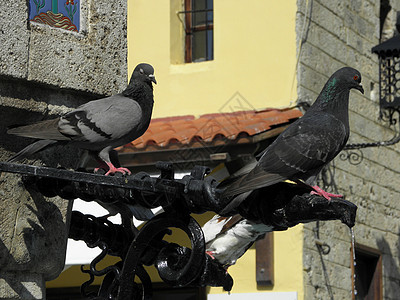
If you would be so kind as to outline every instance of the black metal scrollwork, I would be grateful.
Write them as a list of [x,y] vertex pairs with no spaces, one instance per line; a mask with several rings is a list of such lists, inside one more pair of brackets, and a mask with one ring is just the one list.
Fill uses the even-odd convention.
[[385,141],[372,142],[368,143],[361,143],[347,144],[339,155],[339,158],[344,161],[348,160],[350,164],[357,165],[361,163],[364,157],[363,153],[361,149],[372,147],[390,146],[400,142],[400,124],[399,120],[400,116],[400,109],[394,108],[390,108],[388,109],[381,109],[380,114],[380,119],[389,123],[389,126],[399,125],[399,129],[395,129],[395,134],[393,138],[389,140]]
[[359,165],[362,161],[364,157],[363,152],[359,149],[355,149],[353,150],[344,150],[339,154],[339,158],[344,161],[347,160],[350,164],[355,165]]
[[[132,292],[132,280],[127,279],[135,277],[136,267],[140,262],[140,259],[144,254],[153,239],[160,237],[160,233],[165,233],[165,229],[171,227],[180,228],[188,234],[192,245],[192,251],[187,261],[185,261],[187,251],[183,251],[182,248],[177,247],[173,244],[168,244],[159,250],[156,260],[156,266],[162,279],[167,283],[173,286],[186,286],[197,277],[203,266],[205,254],[205,246],[203,234],[201,228],[193,218],[189,216],[183,218],[174,215],[161,215],[154,218],[145,225],[132,243],[125,257],[125,263],[121,275],[121,283],[118,294],[120,299],[131,299]],[[176,253],[173,251],[182,251],[182,253]]]
[[[142,265],[155,265],[161,278],[170,285],[176,287],[181,287],[193,284],[200,286],[212,285],[217,286],[223,286],[227,291],[232,288],[233,280],[222,266],[207,257],[205,253],[205,245],[203,233],[199,224],[189,215],[178,215],[174,212],[166,212],[147,222],[133,240],[128,240],[126,234],[124,239],[118,241],[109,239],[109,235],[104,230],[104,223],[98,218],[73,211],[70,238],[85,240],[90,247],[99,246],[103,251],[91,262],[89,270],[81,270],[90,275],[90,279],[82,285],[82,295],[92,299],[151,299],[151,280]],[[178,228],[186,232],[191,242],[191,249],[176,244],[163,241],[163,237],[168,234],[171,227]],[[96,265],[110,252],[121,257],[123,262],[106,268],[102,270],[97,270]],[[85,291],[93,281],[95,276],[107,275],[97,295]],[[118,243],[126,251],[112,252],[103,240],[108,240],[112,248]],[[89,225],[87,232],[83,236],[80,230],[82,224]],[[116,232],[123,230],[122,225],[113,225],[112,231]],[[141,286],[134,282],[135,275],[141,280]],[[125,247],[129,243],[129,248]]]
[[[174,287],[193,286],[221,286],[229,292],[233,285],[233,280],[220,263],[206,255],[204,237],[201,227],[189,214],[208,211],[221,212],[231,199],[219,198],[218,182],[206,175],[210,169],[203,167],[196,167],[190,174],[179,180],[175,180],[172,165],[168,163],[159,163],[160,177],[154,178],[143,172],[122,178],[104,176],[60,169],[12,164],[0,162],[0,171],[24,174],[23,182],[49,197],[58,195],[68,200],[78,198],[88,201],[97,201],[110,210],[121,214],[122,225],[113,224],[104,217],[98,218],[73,211],[71,217],[70,238],[85,241],[89,247],[100,247],[102,253],[92,261],[88,270],[81,269],[91,277],[82,286],[82,294],[91,299],[152,299],[152,286],[150,278],[144,267],[154,265],[163,281]],[[338,219],[350,227],[354,225],[357,207],[350,202],[339,198],[334,198],[329,202],[322,197],[309,194],[310,186],[282,182],[274,185],[253,191],[239,207],[229,213],[239,213],[247,219],[270,226],[272,230],[285,230],[301,222]],[[132,213],[128,205],[140,205],[147,208],[160,206],[164,209],[163,213],[146,222],[140,231],[132,224]],[[190,239],[191,249],[164,240],[165,235],[170,234],[170,228],[178,228],[184,231]],[[122,261],[98,271],[97,266],[106,254],[120,257]],[[100,289],[95,293],[89,293],[88,289],[95,277],[105,275]],[[135,282],[135,278],[139,278],[141,285]]]

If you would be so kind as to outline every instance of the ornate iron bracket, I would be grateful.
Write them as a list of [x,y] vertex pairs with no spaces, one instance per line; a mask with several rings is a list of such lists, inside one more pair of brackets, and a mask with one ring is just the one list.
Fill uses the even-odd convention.
[[[399,125],[399,127],[396,131],[395,136],[391,139],[386,141],[382,141],[367,143],[359,143],[349,144],[344,147],[343,151],[339,155],[340,160],[348,160],[350,164],[357,165],[361,163],[363,159],[363,153],[361,149],[365,148],[374,147],[390,146],[400,142],[400,121],[399,123],[400,113],[400,108],[390,108],[385,110],[381,109],[380,114],[380,119],[388,122],[390,126]],[[395,112],[398,115],[395,118]]]
[[[91,264],[89,270],[82,270],[91,277],[82,287],[82,294],[92,299],[151,299],[151,281],[143,266],[154,265],[163,281],[174,287],[189,286],[221,286],[228,291],[232,288],[233,280],[222,265],[205,254],[205,245],[203,233],[199,225],[189,214],[208,211],[221,212],[231,199],[219,199],[218,183],[210,177],[205,177],[210,170],[205,167],[195,167],[190,174],[179,180],[175,180],[172,165],[168,163],[157,163],[161,174],[156,179],[143,172],[125,177],[113,177],[66,170],[4,163],[0,163],[0,171],[24,174],[23,178],[24,184],[29,185],[48,197],[59,196],[68,200],[79,198],[86,201],[97,201],[120,213],[122,217],[122,225],[113,224],[105,218],[98,218],[76,212],[72,213],[70,237],[76,240],[84,240],[89,247],[100,247],[103,251]],[[232,214],[239,213],[245,218],[271,226],[272,230],[285,230],[297,224],[319,220],[328,220],[339,219],[350,227],[354,225],[357,206],[343,199],[334,199],[330,202],[319,196],[309,194],[310,187],[282,182],[272,186],[253,191],[248,197]],[[165,212],[149,220],[140,231],[132,225],[132,215],[129,205],[140,205],[147,208],[162,206]],[[187,234],[191,242],[191,249],[163,240],[171,227],[180,228]],[[99,271],[95,266],[107,254],[120,257],[123,261]],[[106,274],[101,287],[96,294],[87,293],[86,289],[93,281],[93,277]],[[141,285],[134,282],[134,277],[139,277]]]

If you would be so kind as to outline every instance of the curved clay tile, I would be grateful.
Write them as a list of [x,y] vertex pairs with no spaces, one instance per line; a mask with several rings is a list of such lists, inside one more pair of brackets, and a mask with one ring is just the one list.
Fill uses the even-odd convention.
[[228,140],[234,140],[237,142],[250,142],[249,137],[269,130],[274,126],[287,123],[292,120],[299,118],[302,114],[299,110],[291,108],[285,109],[268,109],[261,111],[242,111],[227,113],[221,113],[205,114],[197,118],[191,115],[153,119],[144,135],[124,147],[120,147],[121,151],[125,150],[121,148],[133,149],[132,148],[140,149],[145,148],[149,145],[152,147],[166,147],[170,145],[185,144],[198,144],[199,147],[205,143],[219,143]]

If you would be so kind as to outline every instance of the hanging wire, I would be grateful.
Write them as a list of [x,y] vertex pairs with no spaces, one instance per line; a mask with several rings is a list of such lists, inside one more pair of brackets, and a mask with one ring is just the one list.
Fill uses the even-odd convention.
[[330,250],[330,249],[329,245],[329,251],[324,250],[324,244],[321,245],[317,243],[319,240],[319,236],[320,222],[318,221],[316,222],[316,226],[314,229],[314,233],[316,240],[316,244],[320,258],[323,271],[325,280],[326,287],[329,295],[330,300],[334,300],[334,298],[332,288],[330,282],[329,277],[323,256],[328,254]]
[[[399,129],[395,128],[394,130],[395,132],[395,136],[391,139],[387,141],[382,141],[367,143],[363,143],[349,144],[345,146],[344,150],[360,149],[361,148],[373,147],[388,146],[393,145],[399,142],[400,140],[400,136]],[[400,112],[396,110],[393,110],[390,117],[390,125],[398,123],[400,126],[400,122],[396,119],[392,117],[395,111],[397,111],[399,115]]]
[[[300,61],[300,57],[302,49],[303,44],[305,43],[307,39],[306,28],[308,28],[311,22],[311,17],[313,4],[313,0],[309,1],[310,0],[306,0],[304,18],[303,25],[300,38],[298,51],[296,59],[296,63],[294,72],[292,80],[290,98],[291,100],[293,97],[295,79],[297,74],[298,66]],[[309,6],[310,3],[310,8]]]
[[[395,133],[392,139],[385,141],[381,141],[365,143],[357,143],[347,144],[339,155],[339,158],[344,161],[348,160],[350,164],[357,165],[361,163],[364,157],[361,149],[366,148],[373,147],[390,146],[396,144],[400,141],[400,126],[399,117],[400,113],[399,109],[391,109],[387,114],[386,118],[390,125],[399,125],[399,128],[395,127],[394,130]],[[397,118],[394,117],[394,115],[397,111]]]
[[[314,234],[315,244],[317,248],[320,257],[321,265],[323,270],[326,288],[329,295],[329,299],[334,300],[332,288],[330,282],[329,276],[326,265],[325,266],[324,256],[330,254],[331,247],[325,242],[320,239],[320,221],[317,221],[315,226],[313,230]],[[335,165],[333,160],[332,162],[324,167],[318,175],[317,180],[317,184],[324,190],[329,191],[333,193],[338,193],[338,189],[335,180]]]

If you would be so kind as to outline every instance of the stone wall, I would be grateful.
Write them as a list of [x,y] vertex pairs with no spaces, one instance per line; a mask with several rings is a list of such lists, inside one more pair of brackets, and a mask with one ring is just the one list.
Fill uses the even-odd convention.
[[[12,125],[29,123],[54,117],[90,100],[122,91],[127,84],[126,1],[114,1],[96,0],[78,1],[81,11],[79,32],[73,32],[29,21],[28,0],[12,0],[1,6],[0,16],[0,161],[5,161],[17,152],[33,140],[6,135],[6,128]],[[44,281],[56,278],[63,269],[71,203],[58,198],[47,199],[24,186],[19,175],[0,174],[0,299],[44,299]],[[76,166],[78,155],[74,152],[57,147],[37,156],[35,160],[25,160],[24,163],[71,167]]]
[[[361,95],[357,90],[350,93],[350,124],[351,128],[350,143],[356,143],[389,140],[395,133],[388,128],[388,124],[379,120],[379,76],[378,57],[371,53],[371,48],[379,43],[379,25],[380,1],[374,0],[334,0],[330,1],[318,0],[297,0],[298,8],[296,28],[298,41],[303,40],[298,68],[298,95],[300,101],[314,101],[330,75],[340,67],[349,66],[356,68],[361,72],[365,94]],[[400,164],[400,144],[388,147],[372,148],[363,149],[364,158],[359,165],[353,165],[338,158],[334,160],[335,180],[338,191],[351,201],[358,205],[358,210],[355,228],[355,237],[357,243],[379,250],[382,254],[383,262],[383,287],[384,299],[398,299],[400,292]],[[351,236],[348,228],[339,222],[319,222],[319,238],[332,248],[328,255],[319,255],[315,242],[317,223],[311,223],[304,226],[304,271],[305,299],[351,299],[351,252]],[[389,1],[395,11],[400,10],[400,1]],[[302,25],[307,14],[306,25]]]

